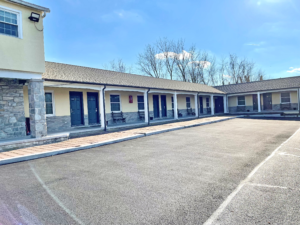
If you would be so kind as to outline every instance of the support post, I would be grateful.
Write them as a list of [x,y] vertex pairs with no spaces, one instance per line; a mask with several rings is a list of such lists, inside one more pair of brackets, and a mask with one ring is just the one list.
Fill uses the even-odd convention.
[[195,116],[198,117],[198,113],[199,109],[198,104],[198,94],[196,94],[194,95],[195,107]]
[[214,95],[210,95],[211,105],[211,115],[214,115]]
[[227,102],[227,97],[225,94],[223,97],[223,101],[224,113],[228,113]]
[[298,110],[300,113],[300,94],[299,89],[298,87],[297,94],[298,92],[297,98],[298,96]]
[[103,130],[105,127],[105,109],[104,111],[105,107],[105,103],[104,99],[105,97],[103,93],[103,88],[101,88],[99,92],[100,105],[100,109],[101,127]]
[[44,89],[43,80],[37,80],[33,79],[29,81],[28,88],[29,107],[30,119],[30,123],[31,137],[34,138],[40,138],[46,136],[47,136],[47,126],[46,119],[45,100],[45,96]]
[[178,119],[178,115],[177,102],[177,95],[176,91],[173,95],[174,107],[174,119]]
[[258,112],[261,112],[261,101],[260,92],[257,92],[258,106]]
[[145,123],[148,123],[149,119],[148,110],[148,91],[145,91],[144,94],[144,109]]

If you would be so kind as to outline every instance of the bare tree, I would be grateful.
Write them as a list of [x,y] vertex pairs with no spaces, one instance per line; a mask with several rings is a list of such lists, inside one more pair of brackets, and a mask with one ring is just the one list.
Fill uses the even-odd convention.
[[[182,39],[178,41],[174,49],[175,49],[176,56],[175,54],[175,60],[177,67],[178,78],[182,81],[187,82],[189,81],[188,72],[188,66],[190,62],[191,53],[188,52],[184,50],[185,48],[185,43]],[[195,46],[193,46],[190,48],[190,52],[194,52],[195,50]]]
[[132,66],[129,66],[124,63],[122,59],[114,59],[107,64],[109,65],[104,64],[103,66],[105,69],[114,71],[124,73],[132,73],[133,70]]
[[172,80],[174,79],[174,75],[176,63],[175,50],[175,45],[173,41],[166,39],[168,38],[162,38],[164,39],[159,39],[156,43],[157,48],[159,49],[161,53],[155,56],[164,60],[164,66],[166,70],[166,73],[168,73],[168,77]]
[[138,62],[137,64],[141,72],[149,76],[157,78],[164,78],[165,76],[165,74],[163,72],[163,68],[164,64],[162,60],[157,57],[156,55],[159,54],[159,49],[154,45],[155,46],[149,45],[147,45],[143,53],[139,54],[138,57]]

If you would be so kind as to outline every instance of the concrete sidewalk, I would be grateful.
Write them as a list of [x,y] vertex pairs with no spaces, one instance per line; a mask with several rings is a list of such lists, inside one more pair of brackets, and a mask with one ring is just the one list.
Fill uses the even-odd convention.
[[222,116],[218,117],[214,117],[204,118],[181,122],[160,125],[140,128],[117,132],[98,135],[72,139],[65,141],[57,143],[38,146],[26,148],[21,149],[12,151],[0,153],[0,165],[24,161],[66,153],[74,151],[82,150],[101,146],[147,136],[161,133],[176,130],[213,123],[219,122],[232,119],[237,118],[237,116]]

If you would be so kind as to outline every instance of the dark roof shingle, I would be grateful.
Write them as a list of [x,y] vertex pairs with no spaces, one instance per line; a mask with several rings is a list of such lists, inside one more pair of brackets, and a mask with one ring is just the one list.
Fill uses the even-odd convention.
[[283,78],[268,80],[252,82],[247,83],[235,84],[220,86],[215,86],[217,89],[226,93],[231,94],[241,93],[254,92],[264,91],[281,89],[296,88],[300,88],[300,76],[296,76],[296,77]]
[[137,87],[148,88],[163,89],[183,91],[187,91],[207,93],[225,94],[223,92],[210,86],[185,82],[171,80],[131,74],[111,71],[86,67],[77,66],[59,63],[46,62],[46,70],[43,75],[43,79],[47,80],[62,81],[66,81],[87,83],[100,84],[123,86]]

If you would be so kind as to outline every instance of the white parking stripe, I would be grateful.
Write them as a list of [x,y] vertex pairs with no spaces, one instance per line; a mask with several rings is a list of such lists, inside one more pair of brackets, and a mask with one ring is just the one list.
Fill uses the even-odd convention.
[[42,186],[46,191],[59,206],[72,218],[79,224],[81,225],[85,225],[84,224],[81,220],[77,218],[75,214],[73,213],[67,208],[64,205],[53,193],[45,184],[41,178],[39,176],[35,170],[31,163],[29,163],[30,165],[30,167],[33,173]]
[[296,157],[300,158],[300,156],[292,154],[289,154],[285,152],[281,152],[283,153],[279,153],[279,155],[290,156]]
[[205,225],[212,225],[214,222],[221,214],[233,199],[246,183],[250,183],[249,182],[252,177],[258,170],[261,166],[262,166],[269,160],[273,157],[278,150],[292,138],[300,131],[300,127],[294,134],[285,141],[270,154],[272,155],[269,156],[257,166],[254,169],[247,177],[246,179],[241,182],[238,186],[226,199],[219,207],[210,217],[204,224]]
[[276,188],[284,189],[288,189],[288,187],[277,186],[262,184],[252,183],[248,183],[248,185],[261,187]]

